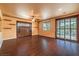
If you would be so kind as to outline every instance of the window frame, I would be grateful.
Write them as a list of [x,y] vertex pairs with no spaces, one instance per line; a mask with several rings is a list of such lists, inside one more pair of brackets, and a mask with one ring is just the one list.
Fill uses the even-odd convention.
[[[75,36],[77,41],[77,16],[74,16],[74,17],[68,17],[68,18],[57,19],[57,21],[56,21],[56,25],[58,25],[57,23],[58,23],[58,21],[60,21],[60,20],[64,20],[64,40],[66,36],[66,34],[65,34],[65,30],[70,30],[70,39],[69,40],[73,40],[71,39],[72,36],[71,36],[71,30],[76,30],[75,32],[76,32]],[[76,18],[76,21],[73,21],[73,22],[76,22],[76,27],[73,26],[73,27],[71,28],[71,21],[73,18]],[[58,26],[57,27],[56,29],[57,29],[57,31],[56,31],[56,36],[58,39],[59,37],[57,37],[57,36],[62,36],[60,34],[59,35],[57,34],[58,29],[59,29],[59,31],[62,29],[60,28],[60,22],[59,22],[59,28],[58,28]],[[68,19],[70,23],[70,27],[69,28],[65,26],[65,24],[66,22],[65,21]],[[68,18],[69,18],[69,19]]]
[[[48,22],[44,22],[42,23],[42,30],[45,31],[50,31],[51,27],[49,20]],[[44,24],[48,26],[46,27],[43,26]]]

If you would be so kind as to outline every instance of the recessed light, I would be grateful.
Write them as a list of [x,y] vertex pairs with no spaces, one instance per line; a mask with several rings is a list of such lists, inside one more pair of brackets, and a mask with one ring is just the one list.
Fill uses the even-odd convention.
[[62,8],[57,9],[60,11],[62,11]]

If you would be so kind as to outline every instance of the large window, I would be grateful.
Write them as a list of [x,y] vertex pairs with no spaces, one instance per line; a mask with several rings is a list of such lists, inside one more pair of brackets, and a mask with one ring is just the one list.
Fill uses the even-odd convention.
[[71,39],[74,40],[75,40],[77,36],[76,37],[77,33],[77,23],[76,19],[78,18],[71,18]]
[[43,22],[42,27],[44,32],[45,31],[49,31],[50,29],[50,22]]
[[77,35],[76,31],[77,33],[77,21],[76,23],[77,19],[76,17],[72,17],[70,18],[61,19],[57,20],[57,36],[58,38],[62,38],[70,40],[76,40],[77,39],[76,36],[77,38],[76,34]]

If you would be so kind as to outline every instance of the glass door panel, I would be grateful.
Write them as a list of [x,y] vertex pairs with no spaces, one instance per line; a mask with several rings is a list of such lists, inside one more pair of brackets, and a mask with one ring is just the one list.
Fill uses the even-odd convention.
[[65,19],[65,26],[63,27],[67,28],[70,28],[70,19],[68,18],[69,19]]
[[59,39],[60,35],[60,21],[61,20],[57,21],[57,36]]
[[77,40],[77,35],[76,37],[77,33],[77,17],[70,17],[72,18],[61,19],[57,21],[57,37],[66,39],[71,40]]
[[64,31],[65,30],[61,29],[61,38],[64,38]]
[[70,18],[66,19],[65,20],[65,30],[64,28],[65,32],[65,39],[70,39]]
[[76,18],[71,18],[71,28],[77,28],[77,25]]
[[70,39],[70,29],[65,29],[65,39]]
[[60,38],[64,38],[64,21],[63,18],[60,22]]
[[74,18],[71,18],[71,40],[75,40],[76,41],[77,40],[77,36],[75,35],[77,35],[76,31],[77,33],[77,21],[76,23],[77,18],[76,17],[72,17]]
[[62,38],[62,30],[60,28],[59,36],[60,34],[60,38]]
[[63,29],[64,29],[64,20],[61,20],[60,23],[60,28]]
[[76,29],[71,29],[71,40],[77,40],[76,36],[77,32],[76,34]]

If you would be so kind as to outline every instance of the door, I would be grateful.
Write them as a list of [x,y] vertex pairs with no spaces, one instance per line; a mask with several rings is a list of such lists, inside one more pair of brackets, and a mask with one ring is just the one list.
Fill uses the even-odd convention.
[[17,37],[22,37],[32,35],[32,24],[30,23],[21,22],[17,22]]
[[77,41],[77,17],[68,17],[70,18],[66,18],[57,20],[57,38],[62,38],[68,40],[72,40]]

